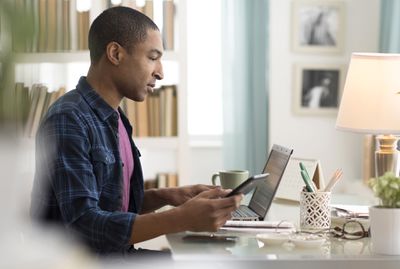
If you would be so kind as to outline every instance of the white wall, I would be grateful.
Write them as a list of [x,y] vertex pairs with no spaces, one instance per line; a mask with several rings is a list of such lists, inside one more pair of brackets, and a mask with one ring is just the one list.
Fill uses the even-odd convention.
[[330,116],[301,116],[293,114],[292,105],[292,97],[294,84],[293,75],[294,63],[312,63],[343,64],[347,66],[352,52],[374,52],[378,51],[380,0],[352,0],[344,1],[346,9],[345,22],[346,26],[344,52],[338,55],[295,53],[291,50],[291,1],[285,0],[270,0],[270,48],[269,55],[270,59],[269,120],[269,144],[276,143],[289,146],[294,148],[294,155],[302,157],[313,158],[320,160],[326,178],[330,176],[336,168],[343,168],[345,180],[360,179],[362,175],[362,145],[363,135],[348,133],[335,130],[336,115]]
[[190,152],[191,154],[191,159],[190,180],[189,184],[211,184],[211,178],[212,174],[224,169],[223,162],[222,151],[220,146],[208,146],[204,147],[195,146],[191,146]]

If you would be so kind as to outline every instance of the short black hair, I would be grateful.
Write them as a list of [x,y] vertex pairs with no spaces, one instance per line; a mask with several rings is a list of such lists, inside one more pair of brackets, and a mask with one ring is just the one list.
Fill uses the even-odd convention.
[[96,63],[102,56],[105,53],[106,47],[110,42],[116,42],[119,44],[130,53],[134,46],[139,43],[144,42],[147,36],[148,29],[159,30],[156,24],[148,17],[142,13],[134,9],[121,6],[117,6],[105,10],[94,20],[89,30],[88,45],[89,46],[91,62]]

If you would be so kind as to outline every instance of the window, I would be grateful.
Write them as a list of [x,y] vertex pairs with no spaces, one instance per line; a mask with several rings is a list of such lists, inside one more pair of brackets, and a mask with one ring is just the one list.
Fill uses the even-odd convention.
[[221,1],[209,0],[204,0],[200,1],[187,1],[187,38],[188,72],[187,76],[188,90],[187,94],[188,98],[187,102],[188,110],[188,131],[190,136],[218,136],[222,135],[222,88],[221,47]]

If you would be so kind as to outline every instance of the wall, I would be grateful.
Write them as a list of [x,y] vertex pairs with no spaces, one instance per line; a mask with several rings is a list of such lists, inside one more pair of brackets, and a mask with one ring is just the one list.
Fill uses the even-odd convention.
[[190,178],[190,184],[211,184],[211,178],[212,174],[224,169],[223,168],[223,160],[221,146],[209,144],[210,145],[194,145],[192,143],[190,150],[191,157]]
[[378,51],[380,0],[353,0],[345,1],[345,18],[346,32],[344,38],[344,52],[338,55],[295,53],[291,50],[291,1],[270,0],[270,48],[269,55],[270,59],[269,124],[269,138],[270,144],[275,143],[286,145],[294,148],[294,155],[302,157],[320,159],[326,179],[330,176],[336,168],[342,168],[344,172],[344,179],[348,181],[354,179],[360,179],[362,175],[362,145],[363,135],[348,133],[335,130],[336,115],[330,116],[297,116],[292,111],[292,97],[294,84],[293,73],[293,64],[298,63],[322,63],[345,64],[346,68],[350,59],[351,52],[374,52]]

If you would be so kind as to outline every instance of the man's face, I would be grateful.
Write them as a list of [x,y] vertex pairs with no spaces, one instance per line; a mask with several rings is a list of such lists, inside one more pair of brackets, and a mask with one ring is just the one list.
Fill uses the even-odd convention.
[[130,54],[126,53],[124,59],[124,60],[118,68],[119,75],[120,79],[116,82],[118,85],[118,90],[121,95],[135,101],[143,101],[149,92],[151,92],[155,86],[156,80],[161,80],[163,77],[163,70],[161,61],[161,57],[163,53],[162,41],[160,31],[149,29],[147,33],[147,37],[145,41],[136,45],[132,50]]

